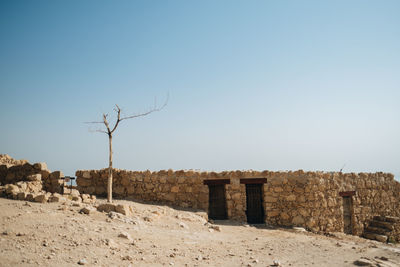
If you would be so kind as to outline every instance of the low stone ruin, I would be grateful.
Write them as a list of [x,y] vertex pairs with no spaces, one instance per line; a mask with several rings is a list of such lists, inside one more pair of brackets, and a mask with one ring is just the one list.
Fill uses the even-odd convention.
[[39,163],[31,164],[25,160],[16,160],[7,155],[0,155],[0,178],[0,197],[5,197],[17,200],[23,200],[43,203],[50,202],[65,202],[69,200],[86,203],[94,203],[97,197],[86,194],[80,194],[78,190],[74,189],[65,189],[64,184],[64,174],[60,171],[51,172],[47,167],[46,163]]
[[400,218],[391,216],[374,216],[372,220],[368,224],[362,236],[368,239],[375,240],[382,242],[396,242],[400,241],[399,239],[400,233]]

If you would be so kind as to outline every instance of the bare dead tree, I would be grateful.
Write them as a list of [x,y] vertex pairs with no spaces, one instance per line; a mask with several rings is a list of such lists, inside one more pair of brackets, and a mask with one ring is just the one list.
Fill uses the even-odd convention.
[[113,126],[111,128],[108,119],[108,114],[104,113],[102,117],[102,121],[97,121],[87,122],[85,123],[92,124],[104,124],[106,130],[99,129],[94,131],[104,133],[108,135],[109,145],[109,159],[108,176],[107,197],[107,201],[112,204],[112,189],[113,177],[112,170],[113,170],[112,166],[113,160],[112,141],[113,135],[118,126],[121,121],[146,116],[154,112],[162,110],[166,106],[168,102],[168,95],[166,100],[162,106],[158,106],[155,100],[154,106],[145,112],[132,115],[123,117],[121,115],[121,111],[120,107],[116,104],[114,110],[117,114],[117,118]]

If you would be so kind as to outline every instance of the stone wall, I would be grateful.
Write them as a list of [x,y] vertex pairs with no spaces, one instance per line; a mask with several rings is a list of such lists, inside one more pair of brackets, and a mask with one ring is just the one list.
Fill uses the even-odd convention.
[[37,182],[37,186],[41,187],[39,191],[43,189],[48,192],[55,193],[61,193],[64,182],[61,178],[65,177],[61,171],[50,172],[48,169],[46,163],[39,163],[31,164],[26,162],[20,165],[10,165],[8,164],[0,165],[0,185],[12,184],[16,184],[20,182]]
[[[343,231],[344,227],[343,212],[343,198],[340,192],[355,191],[352,200],[352,232],[356,235],[361,235],[369,220],[376,215],[387,216],[385,215],[400,216],[400,183],[394,180],[393,174],[383,173],[345,173],[308,172],[298,171],[293,172],[247,171],[206,172],[180,171],[139,172],[114,169],[113,196],[119,198],[130,198],[148,201],[153,201],[183,207],[188,207],[208,210],[209,192],[208,186],[204,184],[204,180],[229,179],[229,183],[225,185],[227,214],[230,219],[246,221],[246,185],[241,183],[241,179],[266,178],[268,182],[262,185],[263,193],[263,207],[265,211],[265,222],[272,225],[287,226],[300,226],[316,232],[326,232]],[[100,195],[106,195],[107,175],[107,169],[102,170],[76,171],[78,190],[84,193]]]

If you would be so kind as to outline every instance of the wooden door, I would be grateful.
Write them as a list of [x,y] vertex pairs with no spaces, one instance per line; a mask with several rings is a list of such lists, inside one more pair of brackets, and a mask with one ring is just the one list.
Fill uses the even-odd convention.
[[256,224],[259,223],[264,223],[264,214],[263,201],[262,188],[263,184],[246,184],[246,208],[247,222]]
[[222,220],[227,219],[226,203],[225,192],[225,186],[222,184],[209,184],[209,218],[211,219],[218,220]]
[[343,199],[343,213],[344,229],[344,233],[348,234],[352,234],[352,215],[351,217],[352,201],[351,196],[344,196]]

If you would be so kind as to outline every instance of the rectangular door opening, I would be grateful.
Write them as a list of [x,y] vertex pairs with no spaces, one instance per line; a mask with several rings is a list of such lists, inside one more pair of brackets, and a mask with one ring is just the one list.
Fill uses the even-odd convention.
[[208,184],[209,188],[209,218],[215,220],[223,220],[227,219],[226,199],[225,194],[225,185],[223,184]]
[[246,184],[246,208],[247,222],[249,223],[256,224],[265,223],[264,218],[263,197],[262,188],[263,184]]
[[348,234],[352,234],[352,211],[351,213],[352,207],[352,200],[351,196],[343,196],[343,213],[344,229],[344,233]]

